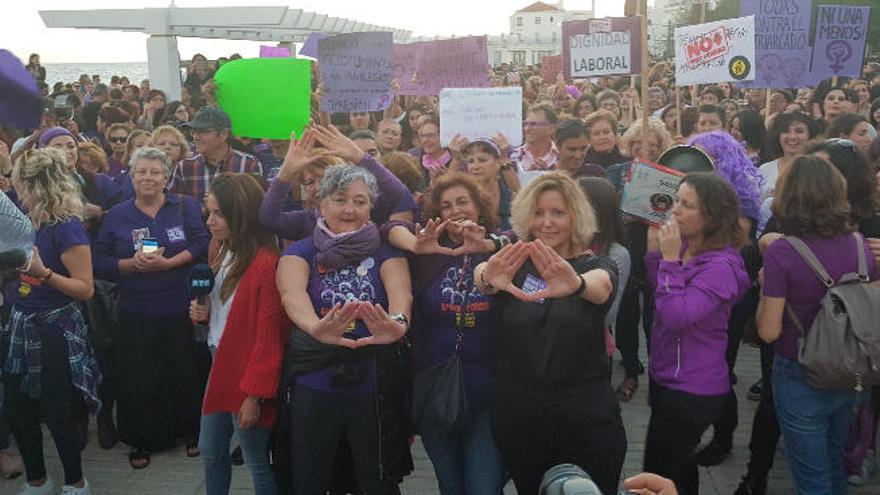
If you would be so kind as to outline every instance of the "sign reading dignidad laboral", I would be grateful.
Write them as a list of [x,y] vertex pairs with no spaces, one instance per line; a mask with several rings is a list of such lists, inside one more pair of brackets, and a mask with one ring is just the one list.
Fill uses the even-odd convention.
[[641,31],[639,18],[605,18],[562,22],[563,48],[563,60],[566,78],[572,79],[614,75],[626,75],[639,73],[641,69]]

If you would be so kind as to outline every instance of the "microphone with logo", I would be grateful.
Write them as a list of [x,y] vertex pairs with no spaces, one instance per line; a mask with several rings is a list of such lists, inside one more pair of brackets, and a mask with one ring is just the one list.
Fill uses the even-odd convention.
[[[212,291],[214,287],[214,275],[210,267],[204,263],[199,263],[193,267],[190,274],[189,285],[190,296],[197,298],[198,304],[204,305],[207,297]],[[194,337],[197,342],[206,343],[208,338],[209,328],[207,321],[194,322]]]

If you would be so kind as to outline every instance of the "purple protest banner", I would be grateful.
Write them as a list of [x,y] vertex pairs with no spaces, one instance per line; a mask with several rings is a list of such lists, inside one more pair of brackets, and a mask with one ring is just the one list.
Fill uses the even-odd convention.
[[543,56],[541,64],[541,73],[542,81],[547,84],[552,84],[556,82],[557,77],[563,70],[563,61],[561,55],[553,55],[549,56]]
[[641,30],[640,19],[636,17],[568,21],[562,23],[562,53],[565,77],[569,79],[578,78],[586,78],[609,75],[620,75],[639,74],[641,70]]
[[383,110],[389,106],[391,101],[391,81],[394,64],[392,32],[364,32],[345,34],[321,39],[318,43],[318,55],[322,83],[325,93],[322,99],[322,110],[326,112],[369,112]]
[[860,77],[864,58],[870,13],[870,7],[835,5],[819,5],[817,11],[811,71],[814,83],[826,78],[838,76]]
[[0,93],[0,123],[22,128],[36,128],[40,125],[42,109],[41,93],[34,78],[25,68],[19,59],[9,51],[0,48],[0,88],[4,88]]
[[770,0],[741,0],[741,16],[755,15],[755,48],[756,52],[754,81],[745,81],[738,84],[745,88],[800,88],[811,85],[810,68],[811,48],[809,44],[811,20],[812,0],[787,0],[783,2]]
[[438,95],[443,88],[471,88],[490,87],[487,44],[486,36],[470,37],[423,42],[395,46],[395,66],[394,77],[398,82],[400,95]]
[[299,56],[306,56],[312,58],[318,58],[318,42],[323,39],[331,36],[321,32],[313,32],[308,37],[303,44],[299,51]]
[[292,56],[292,53],[290,49],[286,47],[277,47],[261,45],[259,58],[288,58]]

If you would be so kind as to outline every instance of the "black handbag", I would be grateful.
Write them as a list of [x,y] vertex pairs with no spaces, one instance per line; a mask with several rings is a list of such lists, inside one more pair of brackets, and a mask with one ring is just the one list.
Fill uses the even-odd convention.
[[455,352],[448,361],[423,369],[415,374],[414,381],[412,421],[418,432],[437,430],[448,432],[460,431],[470,423],[470,410],[464,380],[464,376],[459,352],[463,335],[461,327],[468,301],[469,287],[465,287],[464,298],[461,305],[462,310],[456,314],[455,325]]

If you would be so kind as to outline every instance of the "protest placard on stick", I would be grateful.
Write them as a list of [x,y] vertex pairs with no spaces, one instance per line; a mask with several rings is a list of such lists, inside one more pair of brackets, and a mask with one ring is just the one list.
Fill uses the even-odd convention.
[[394,66],[392,32],[366,32],[340,35],[322,39],[318,43],[318,55],[324,92],[322,100],[322,110],[326,112],[369,112],[383,110],[391,104],[391,79]]
[[446,147],[456,134],[461,134],[470,140],[493,137],[498,133],[503,134],[510,143],[520,143],[522,139],[522,87],[482,88],[449,88],[441,91],[440,96],[441,145]]
[[826,78],[843,76],[860,78],[864,59],[870,13],[871,8],[866,6],[832,5],[819,5],[816,12],[816,24],[812,57],[811,71],[814,84]]
[[565,77],[571,79],[596,77],[601,76],[639,74],[641,69],[641,31],[639,18],[606,18],[563,22],[562,27],[563,49],[563,63],[565,67]]
[[400,95],[411,95],[426,96],[439,95],[443,88],[469,88],[490,87],[487,44],[486,36],[469,37],[414,43],[394,46],[395,59],[393,76],[398,82]]
[[810,35],[812,0],[787,0],[782,2],[765,0],[741,0],[741,16],[753,15],[755,19],[755,81],[745,81],[740,86],[748,88],[798,88],[810,85],[810,68],[811,48],[809,44]]
[[755,16],[737,18],[676,28],[674,37],[676,73],[676,84],[680,86],[722,82],[736,82],[753,80],[755,76],[754,66],[755,56]]

